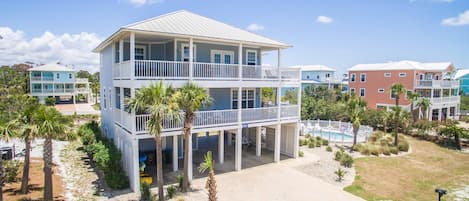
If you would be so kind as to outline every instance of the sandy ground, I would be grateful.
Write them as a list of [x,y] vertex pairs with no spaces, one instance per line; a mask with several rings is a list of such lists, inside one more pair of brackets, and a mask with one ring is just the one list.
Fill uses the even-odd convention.
[[100,111],[95,110],[92,106],[92,104],[85,103],[81,103],[79,104],[61,104],[55,105],[55,108],[63,114],[66,115],[73,115],[76,111],[76,114],[100,114]]

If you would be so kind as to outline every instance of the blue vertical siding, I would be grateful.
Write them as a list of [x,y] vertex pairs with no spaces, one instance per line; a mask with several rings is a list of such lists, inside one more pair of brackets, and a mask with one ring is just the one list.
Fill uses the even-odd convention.
[[[53,72],[54,77],[54,81],[57,82],[73,82],[75,81],[75,77],[74,72]],[[57,73],[60,76],[58,77],[57,78]],[[69,78],[69,76],[71,73],[71,78]]]

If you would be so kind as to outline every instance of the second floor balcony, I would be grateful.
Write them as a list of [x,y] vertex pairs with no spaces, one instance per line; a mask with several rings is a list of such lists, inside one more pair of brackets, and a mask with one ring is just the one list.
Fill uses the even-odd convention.
[[414,86],[417,88],[454,88],[459,87],[459,81],[455,80],[416,80]]

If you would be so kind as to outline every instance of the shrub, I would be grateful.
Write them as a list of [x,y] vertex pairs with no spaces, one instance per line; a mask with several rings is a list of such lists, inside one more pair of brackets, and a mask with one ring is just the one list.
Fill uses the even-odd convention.
[[4,178],[5,183],[11,183],[16,181],[20,164],[18,160],[6,160],[8,161],[3,161],[4,169],[5,173]]
[[366,144],[364,144],[357,150],[363,155],[369,155],[371,154],[370,149],[370,145]]
[[50,106],[54,106],[56,102],[56,99],[53,97],[46,97],[45,100],[45,105]]
[[348,168],[352,167],[354,161],[352,157],[348,154],[347,153],[343,153],[341,156],[340,160],[340,164],[343,166]]
[[335,153],[335,157],[333,158],[337,161],[341,161],[340,160],[343,154],[345,154],[345,151],[344,153],[341,149],[340,151],[336,151]]
[[341,182],[347,173],[348,172],[339,167],[337,171],[333,172],[335,173],[337,177],[337,181]]
[[389,156],[391,154],[390,149],[388,146],[383,146],[382,149],[382,153],[385,155]]
[[332,152],[333,151],[332,148],[333,147],[327,146],[326,151],[328,152]]
[[316,140],[316,147],[321,147],[322,145],[322,141],[318,140],[317,142]]
[[306,145],[306,140],[302,139],[300,139],[299,142],[299,146],[303,146]]
[[150,184],[149,184],[145,182],[143,182],[142,184],[141,182],[140,190],[141,188],[140,195],[140,201],[152,201],[156,199],[152,196],[152,194],[150,190]]
[[322,141],[322,145],[328,146],[329,142],[328,140],[323,139]]
[[393,146],[394,147],[390,147],[390,149],[389,147],[390,153],[397,155],[399,153],[399,149],[398,148]]
[[303,157],[304,156],[304,152],[300,150],[298,154],[300,156],[298,157]]
[[376,131],[378,132],[374,132],[368,139],[368,141],[373,143],[378,141],[378,140],[384,136],[384,133],[380,131]]
[[373,145],[369,145],[368,147],[370,151],[370,154],[377,156],[379,156],[380,152],[379,148]]
[[306,134],[305,137],[307,139],[311,138],[311,135],[310,134]]
[[398,144],[398,150],[400,151],[407,152],[409,149],[409,145],[407,141],[403,140],[404,141],[399,141]]
[[176,186],[172,185],[168,186],[166,190],[167,190],[167,195],[169,199],[172,199],[176,193],[177,191],[177,190]]
[[183,175],[179,174],[178,174],[176,178],[178,184],[178,188],[181,189],[182,189],[183,179]]
[[314,148],[315,146],[315,141],[310,141],[308,145],[308,148]]
[[316,140],[319,141],[321,141],[321,137],[320,136],[316,136]]

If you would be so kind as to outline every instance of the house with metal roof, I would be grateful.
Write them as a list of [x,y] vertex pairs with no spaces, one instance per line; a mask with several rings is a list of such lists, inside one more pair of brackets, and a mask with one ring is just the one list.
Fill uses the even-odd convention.
[[[136,91],[143,86],[159,81],[177,88],[188,82],[192,82],[204,87],[213,99],[213,104],[196,113],[192,137],[189,141],[189,180],[198,172],[194,170],[207,150],[214,151],[217,166],[228,166],[237,172],[249,166],[267,161],[278,162],[283,157],[297,158],[298,152],[298,145],[301,91],[299,69],[282,67],[281,58],[282,50],[292,46],[185,10],[181,10],[124,26],[119,29],[96,47],[93,52],[100,53],[101,113],[103,133],[114,141],[116,145],[122,152],[123,165],[128,175],[132,189],[138,192],[141,174],[154,175],[155,160],[150,161],[145,158],[154,158],[156,146],[153,137],[147,130],[148,114],[129,112],[124,100],[135,96]],[[165,174],[172,174],[181,170],[180,164],[183,154],[182,122],[175,122],[168,119],[163,128],[163,145]],[[278,61],[276,65],[262,66],[262,53],[273,51],[278,55]],[[282,101],[281,92],[283,88],[294,89],[298,96],[291,100]]]
[[89,102],[91,92],[89,86],[88,78],[76,78],[75,71],[72,69],[60,64],[52,63],[34,67],[29,69],[30,75],[30,94],[33,96],[38,98],[40,103],[44,103],[47,97],[54,97],[57,103],[75,103],[78,101]]
[[370,64],[357,64],[349,69],[349,92],[361,97],[367,101],[369,109],[385,109],[389,110],[395,106],[395,97],[390,89],[393,84],[400,83],[410,92],[418,93],[421,98],[429,99],[431,104],[430,107],[422,109],[417,107],[416,101],[409,100],[405,94],[400,100],[400,106],[409,111],[413,108],[412,112],[418,114],[417,116],[430,120],[444,120],[450,118],[458,118],[460,109],[459,82],[453,79],[455,70],[454,65],[450,62],[440,62],[426,63],[404,60],[404,61]]
[[330,89],[334,88],[338,88],[346,91],[347,87],[347,80],[343,80],[347,77],[336,75],[336,69],[323,65],[299,65],[297,66],[291,66],[291,68],[299,68],[301,72],[301,83],[303,89],[308,86],[321,86],[326,87]]

